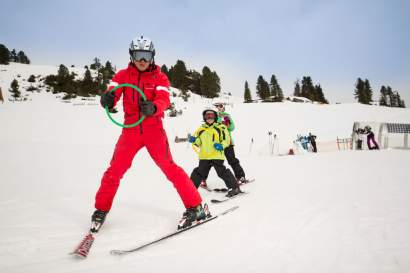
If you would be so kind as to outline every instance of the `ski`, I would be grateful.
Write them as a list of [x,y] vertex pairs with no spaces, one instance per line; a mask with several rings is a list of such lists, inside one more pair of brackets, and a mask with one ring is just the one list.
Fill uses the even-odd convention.
[[92,222],[91,225],[90,229],[88,232],[74,251],[69,254],[79,258],[83,259],[87,258],[87,257],[95,239],[94,235],[95,236],[101,227],[103,223],[96,222]]
[[[214,188],[216,189],[211,189],[211,191],[218,192],[224,192],[222,193],[228,192],[228,189],[226,188]],[[245,182],[242,182],[242,183],[238,181],[239,186],[241,186],[251,183],[255,181],[255,179],[248,179],[250,180],[245,180]]]
[[246,194],[248,194],[248,192],[245,192],[241,191],[240,193],[231,197],[226,197],[222,199],[211,199],[211,203],[222,203],[230,200],[243,195]]
[[210,192],[214,191],[213,190],[207,186],[201,185],[200,186],[200,187]]
[[95,239],[94,234],[95,233],[89,232],[82,240],[79,245],[75,248],[73,252],[70,253],[70,255],[72,255],[78,258],[84,259],[87,258],[88,254],[93,243]]
[[123,255],[131,253],[136,252],[149,246],[165,240],[179,234],[199,226],[203,224],[211,221],[217,218],[235,210],[240,207],[238,206],[234,206],[220,213],[210,217],[186,228],[178,230],[175,231],[167,234],[157,239],[155,239],[151,241],[136,247],[126,250],[112,250],[109,252],[113,255]]
[[199,186],[200,187],[210,192],[212,192],[212,189],[208,187],[208,186],[205,180],[201,181],[201,182]]
[[212,190],[215,192],[222,192],[223,193],[228,192],[228,189],[226,188],[216,188]]
[[243,182],[238,181],[238,183],[240,186],[248,184],[253,182],[256,180],[253,178],[251,179],[247,179]]

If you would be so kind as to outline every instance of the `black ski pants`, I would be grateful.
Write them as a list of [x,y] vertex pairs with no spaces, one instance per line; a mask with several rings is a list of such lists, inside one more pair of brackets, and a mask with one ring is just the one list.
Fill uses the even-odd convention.
[[202,180],[206,180],[210,171],[211,167],[214,167],[218,176],[224,181],[226,186],[228,189],[235,188],[238,186],[235,178],[231,171],[227,168],[226,168],[224,164],[224,160],[199,160],[199,166],[195,168],[192,172],[190,177],[197,189],[198,188]]
[[234,172],[236,179],[241,179],[239,178],[245,177],[245,173],[243,169],[240,164],[239,160],[236,158],[234,150],[234,145],[231,145],[224,149],[224,153],[229,165],[231,166]]
[[316,142],[312,141],[314,142],[311,142],[313,152],[316,153],[317,153],[317,149]]

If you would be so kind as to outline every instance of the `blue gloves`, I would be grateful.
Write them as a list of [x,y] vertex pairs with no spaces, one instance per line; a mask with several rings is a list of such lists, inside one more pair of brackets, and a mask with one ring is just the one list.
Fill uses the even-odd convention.
[[214,148],[219,151],[222,151],[223,149],[223,145],[219,143],[214,143]]
[[194,143],[196,141],[196,137],[195,137],[191,135],[188,137],[188,141],[191,143]]

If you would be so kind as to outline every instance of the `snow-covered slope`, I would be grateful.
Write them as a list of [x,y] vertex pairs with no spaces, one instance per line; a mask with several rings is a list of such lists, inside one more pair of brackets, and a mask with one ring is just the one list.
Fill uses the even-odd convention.
[[[409,150],[352,151],[273,157],[264,152],[268,144],[267,131],[277,132],[284,151],[288,149],[297,133],[314,133],[324,140],[349,136],[354,120],[410,122],[410,111],[406,109],[392,109],[354,104],[325,106],[293,103],[267,104],[243,104],[233,99],[227,111],[232,113],[237,129],[234,133],[237,153],[249,177],[256,177],[256,182],[243,187],[249,194],[220,205],[210,205],[211,212],[217,212],[234,205],[240,205],[239,210],[215,221],[138,253],[121,258],[109,255],[110,249],[132,247],[175,229],[184,209],[174,189],[143,150],[136,156],[133,166],[123,179],[112,210],[102,231],[98,236],[88,259],[84,261],[73,260],[68,254],[77,244],[88,228],[95,194],[101,177],[110,160],[114,146],[121,129],[110,122],[97,103],[63,103],[51,94],[34,94],[31,102],[0,104],[0,247],[0,272],[238,272],[410,272],[410,213],[410,189],[408,172]],[[188,103],[176,98],[177,109],[183,109],[183,115],[176,118],[165,118],[165,124],[175,160],[189,173],[197,164],[196,155],[186,143],[173,143],[174,138],[195,130],[200,124],[202,110],[213,103],[193,96]],[[208,183],[212,187],[221,187],[223,184],[212,170]],[[219,194],[201,191],[202,197],[206,202]],[[254,143],[250,153],[250,141],[253,137]],[[115,118],[121,121],[121,115],[116,113]]]

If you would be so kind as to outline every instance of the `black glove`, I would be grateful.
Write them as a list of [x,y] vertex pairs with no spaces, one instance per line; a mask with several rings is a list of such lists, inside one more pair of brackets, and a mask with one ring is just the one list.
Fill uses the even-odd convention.
[[139,105],[141,113],[146,116],[150,116],[154,114],[157,110],[156,106],[155,105],[152,101],[146,100],[146,101],[141,99],[139,102]]
[[114,105],[114,100],[115,96],[113,92],[108,92],[101,95],[101,97],[100,102],[103,108],[108,107],[110,110]]

